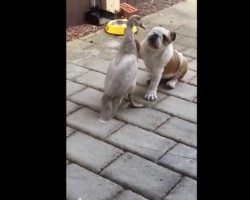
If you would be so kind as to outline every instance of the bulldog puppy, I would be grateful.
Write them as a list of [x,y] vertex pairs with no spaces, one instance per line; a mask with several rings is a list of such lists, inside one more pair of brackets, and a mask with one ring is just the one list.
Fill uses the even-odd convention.
[[140,58],[144,60],[145,65],[150,74],[151,78],[148,89],[145,95],[145,99],[150,101],[157,100],[157,90],[160,80],[167,80],[166,84],[167,88],[171,89],[175,88],[176,83],[181,80],[186,73],[188,68],[188,63],[186,59],[182,54],[174,50],[171,42],[175,40],[177,34],[168,30],[162,27],[154,27],[148,34],[145,39],[141,42],[139,50],[139,54]]

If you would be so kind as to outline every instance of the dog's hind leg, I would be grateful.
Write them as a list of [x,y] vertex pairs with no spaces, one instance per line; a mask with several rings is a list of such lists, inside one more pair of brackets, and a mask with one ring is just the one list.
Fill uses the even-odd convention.
[[186,59],[184,59],[182,65],[181,65],[179,70],[176,75],[167,82],[166,85],[168,89],[174,89],[178,81],[179,81],[183,78],[186,73],[188,69],[188,64]]
[[178,83],[178,78],[174,78],[172,79],[166,83],[167,88],[170,89],[174,89],[175,88],[177,81]]

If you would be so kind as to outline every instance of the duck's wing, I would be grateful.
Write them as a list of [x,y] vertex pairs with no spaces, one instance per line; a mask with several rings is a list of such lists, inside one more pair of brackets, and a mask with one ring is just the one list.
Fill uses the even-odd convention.
[[111,62],[108,70],[106,76],[105,85],[105,89],[104,93],[111,97],[120,96],[125,96],[130,86],[136,78],[138,67],[137,59],[135,55],[131,54],[129,55],[125,55],[120,58],[119,61],[115,62],[115,61]]

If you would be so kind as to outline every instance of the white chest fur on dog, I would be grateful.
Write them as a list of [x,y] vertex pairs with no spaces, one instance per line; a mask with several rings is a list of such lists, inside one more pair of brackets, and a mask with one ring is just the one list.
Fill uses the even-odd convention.
[[173,49],[173,45],[170,43],[175,40],[176,34],[175,32],[171,32],[166,29],[162,27],[154,27],[148,34],[146,38],[141,42],[140,47],[140,56],[144,61],[145,65],[151,76],[151,79],[149,87],[145,97],[148,100],[157,100],[157,90],[159,83],[162,78],[170,79],[166,84],[167,87],[171,89],[175,88],[176,83],[184,76],[187,70],[187,61],[182,54]]
[[147,48],[148,44],[147,45],[147,41],[144,40],[141,45],[141,49],[140,53],[141,57],[143,60],[148,71],[151,73],[154,71],[161,71],[161,73],[162,73],[166,65],[171,59],[174,53],[172,44],[170,44],[164,52],[159,54],[158,52],[151,49],[152,48]]

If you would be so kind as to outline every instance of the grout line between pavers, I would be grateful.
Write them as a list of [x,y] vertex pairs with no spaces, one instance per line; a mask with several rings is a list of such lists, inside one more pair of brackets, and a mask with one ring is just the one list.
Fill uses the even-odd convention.
[[[68,100],[68,98],[75,94],[84,90],[85,89],[87,88],[85,87],[81,89],[76,91],[76,92],[73,93],[67,96],[67,94],[66,95],[66,100]],[[77,82],[72,81],[72,82],[77,83]],[[80,84],[79,82],[78,84]],[[82,83],[81,85],[83,85]],[[65,92],[67,93],[67,91]],[[85,85],[84,84],[84,86],[85,86]]]
[[153,132],[161,126],[172,118],[172,116],[171,116],[167,119],[165,119],[167,120],[163,122],[154,129]]
[[[66,113],[66,117],[77,111],[83,107],[82,105],[77,104],[78,106],[81,106],[76,109],[70,112],[68,114]],[[76,103],[71,101],[70,102],[75,103],[76,104]],[[68,125],[66,124],[68,126]],[[69,100],[68,100],[69,101]]]
[[[102,72],[95,69],[90,68],[92,67],[87,67],[82,65],[70,62],[68,62],[68,63],[76,65],[85,69],[90,70],[86,72],[81,75],[88,73],[89,71],[93,71],[98,72],[104,74],[106,74],[107,70],[106,72]],[[91,55],[91,57],[100,58],[106,61],[110,62],[110,60],[103,58],[93,55]],[[77,77],[79,77],[78,75]]]
[[[156,164],[156,162],[157,158],[150,158],[144,155],[133,150],[129,149],[128,148],[119,146],[120,145],[113,142],[114,141],[105,140],[104,142],[108,144],[112,145],[124,151],[125,153],[128,152],[135,155],[139,156],[139,157],[147,160]],[[164,168],[166,168],[165,166]]]
[[[102,138],[99,136],[94,135],[90,132],[85,130],[82,130],[79,128],[72,126],[71,125],[66,123],[66,127],[67,126],[76,130],[77,131],[92,137],[100,141],[104,142],[105,139],[112,134],[127,124],[124,124],[120,127],[116,129],[107,136],[103,138]],[[86,108],[95,112],[97,112],[93,110],[88,108],[89,107],[83,106],[80,108]],[[113,145],[112,145],[112,146],[116,147]]]
[[[82,74],[82,75],[92,72],[92,71],[106,75],[105,74],[107,73],[101,72],[95,69],[91,69],[84,66],[78,65],[79,66],[80,66],[88,70],[90,70],[86,72]],[[82,83],[76,82],[76,81],[72,79],[71,81],[79,84],[83,84]],[[76,76],[79,77],[81,76]]]
[[187,69],[190,70],[194,72],[197,72],[197,70],[193,69],[189,69],[191,68]]
[[[123,153],[122,153],[113,160],[107,164],[106,163],[105,167],[102,168],[97,174],[101,176],[102,176],[101,174],[103,171],[104,170],[117,160],[127,152],[123,151]],[[105,178],[106,178],[107,177],[105,177]],[[103,176],[103,177],[104,177],[104,176]]]
[[[144,159],[155,164],[164,168],[172,171],[179,174],[184,175],[196,180],[195,177],[191,176],[188,174],[184,173],[181,171],[175,169],[170,166],[170,167],[159,163],[159,160],[171,150],[180,143],[177,142],[157,159],[147,157],[144,155],[128,149],[124,149],[116,144],[111,142],[107,140],[104,140],[106,141],[102,141],[104,142],[111,145],[124,151],[123,155],[124,154],[127,152],[131,153],[135,155],[139,156],[139,157]],[[117,157],[116,161],[118,159]]]
[[164,153],[156,160],[156,164],[158,164],[159,160],[164,156],[176,146],[179,144],[177,143],[175,144]]
[[194,77],[193,79],[186,81],[181,80],[180,82],[191,86],[197,87],[198,86],[193,83],[190,83],[190,81],[191,81],[195,78],[197,77]]
[[[66,139],[70,137],[72,135],[74,135],[74,133],[78,132],[74,129],[72,133],[67,136],[66,134]],[[66,128],[67,130],[67,126],[66,124]]]
[[148,131],[152,132],[154,130],[147,128],[146,128],[132,122],[129,122],[116,117],[115,118],[115,119],[125,123],[125,124],[129,124],[140,128],[145,130]]
[[180,183],[183,178],[183,175],[181,175],[180,179],[178,181],[166,194],[167,195],[163,197],[162,200],[164,200],[176,186]]
[[122,188],[115,196],[114,194],[114,198],[113,196],[111,200],[113,200],[114,199],[124,191],[126,191]]
[[[90,70],[86,68],[79,65],[76,66],[78,66],[87,70],[88,71],[84,71],[86,72],[80,74],[80,75],[75,76],[69,79],[67,77],[66,79],[70,81],[75,82],[74,79],[79,77],[89,72]],[[69,64],[74,64],[72,63],[71,63]],[[66,74],[66,76],[67,76],[67,75]]]
[[[177,96],[179,95],[171,94],[167,94],[167,95],[175,97],[185,101],[193,103],[194,102],[192,102],[194,98],[195,98],[197,97],[192,97],[192,99],[190,98],[191,99],[187,99],[183,97]],[[194,87],[197,87],[195,86],[191,85]],[[189,85],[190,85],[190,84],[189,83]]]
[[[127,125],[127,124],[123,122],[125,124],[123,125],[117,129],[116,129],[112,132],[109,134],[104,138],[103,139],[102,141],[105,142],[106,139],[113,134],[122,128]],[[119,119],[118,121],[120,121]],[[121,122],[122,122],[122,121],[121,120]],[[113,144],[113,146],[114,146],[114,145]]]
[[[184,118],[180,116],[174,115],[170,113],[167,111],[163,111],[156,108],[151,108],[153,109],[160,112],[170,115],[172,117],[176,117],[188,122],[195,124],[196,124],[198,123]],[[196,104],[196,105],[198,104],[190,101],[192,103]]]
[[[179,32],[176,31],[182,27],[182,25],[180,25],[178,29],[175,30],[178,35],[179,36],[180,36],[193,39],[197,40],[197,36],[193,36],[182,34]],[[185,46],[184,44],[183,46]]]
[[110,178],[105,175],[99,174],[100,176],[110,181],[115,183],[123,188],[123,190],[130,190],[135,193],[149,200],[154,200],[156,199],[152,199],[148,197],[147,197],[139,192],[138,190],[134,190],[134,188],[132,189],[129,185],[128,183],[128,185],[125,183],[120,182],[111,177],[112,178]]
[[182,158],[189,159],[195,161],[197,161],[197,159],[188,157],[175,154],[169,153],[167,154],[170,155]]
[[193,148],[197,149],[197,147],[193,145],[187,143],[183,141],[181,141],[170,136],[167,136],[157,132],[153,132],[156,134],[160,136],[174,141],[174,142],[182,144],[187,146]]
[[180,174],[184,176],[186,176],[192,179],[197,181],[197,177],[193,177],[195,176],[189,174],[186,172],[182,171],[178,169],[176,169],[173,167],[168,165],[160,164],[162,163],[157,163],[157,165],[161,166],[170,170],[176,173]]

